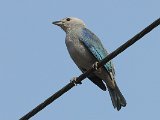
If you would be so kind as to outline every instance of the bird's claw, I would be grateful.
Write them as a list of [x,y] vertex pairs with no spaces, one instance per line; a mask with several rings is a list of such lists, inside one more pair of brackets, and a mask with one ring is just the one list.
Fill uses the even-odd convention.
[[76,87],[78,84],[82,84],[82,82],[77,82],[77,77],[73,77],[70,81],[72,84],[73,82]]
[[98,62],[95,62],[92,66],[97,72],[98,69]]
[[98,68],[98,62],[95,62],[92,66],[97,72],[101,72],[101,68]]

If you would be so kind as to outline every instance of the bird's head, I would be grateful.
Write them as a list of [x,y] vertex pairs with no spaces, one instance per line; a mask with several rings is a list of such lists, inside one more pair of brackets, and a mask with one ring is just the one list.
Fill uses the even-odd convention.
[[74,28],[85,27],[85,25],[83,21],[77,18],[72,17],[68,17],[66,18],[65,18],[59,21],[52,22],[52,24],[59,26],[66,32],[69,31],[69,30]]

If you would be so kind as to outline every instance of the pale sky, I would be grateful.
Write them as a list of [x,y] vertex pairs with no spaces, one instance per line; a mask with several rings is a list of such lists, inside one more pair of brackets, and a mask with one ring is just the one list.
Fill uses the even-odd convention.
[[[65,17],[72,16],[82,19],[90,30],[94,32],[101,40],[105,47],[111,52],[136,34],[155,20],[160,17],[160,0],[136,0],[132,1],[124,0],[100,0],[89,1],[83,0],[76,1],[74,0],[65,0],[67,1],[57,0],[0,0],[0,93],[1,97],[0,104],[0,120],[17,120],[64,86],[69,82],[71,78],[80,75],[81,73],[71,59],[67,51],[64,40],[65,40],[65,33],[59,28],[51,24],[53,21],[61,19]],[[160,111],[160,93],[159,95],[160,87],[160,70],[159,72],[160,64],[160,57],[159,53],[160,49],[160,27],[157,27],[138,42],[115,58],[113,61],[116,69],[116,77],[117,83],[127,101],[127,106],[119,111],[113,108],[108,91],[105,93],[87,79],[82,84],[75,87],[30,119],[32,120],[51,120],[55,119],[62,120],[86,120],[143,120],[158,120]]]

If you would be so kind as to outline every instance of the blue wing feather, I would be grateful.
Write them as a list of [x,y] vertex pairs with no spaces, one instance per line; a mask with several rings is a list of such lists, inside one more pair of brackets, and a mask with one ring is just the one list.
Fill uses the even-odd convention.
[[[88,49],[94,56],[98,61],[100,61],[105,58],[108,54],[108,53],[104,47],[103,46],[101,42],[97,36],[89,30],[86,28],[85,27],[82,31],[82,34],[80,38],[78,39],[84,43],[84,44]],[[110,61],[104,65],[106,69],[110,74],[110,71],[113,75],[114,78],[115,72],[114,67],[111,61]]]

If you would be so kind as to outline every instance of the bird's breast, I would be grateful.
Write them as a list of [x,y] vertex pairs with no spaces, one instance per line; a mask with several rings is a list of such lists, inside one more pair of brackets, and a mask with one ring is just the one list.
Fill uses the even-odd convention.
[[71,37],[66,37],[66,42],[65,40],[67,48],[70,55],[73,60],[76,64],[77,65],[80,67],[82,67],[86,69],[90,68],[90,67],[95,61],[95,59],[84,45],[80,42],[78,38],[74,37],[70,38]]

